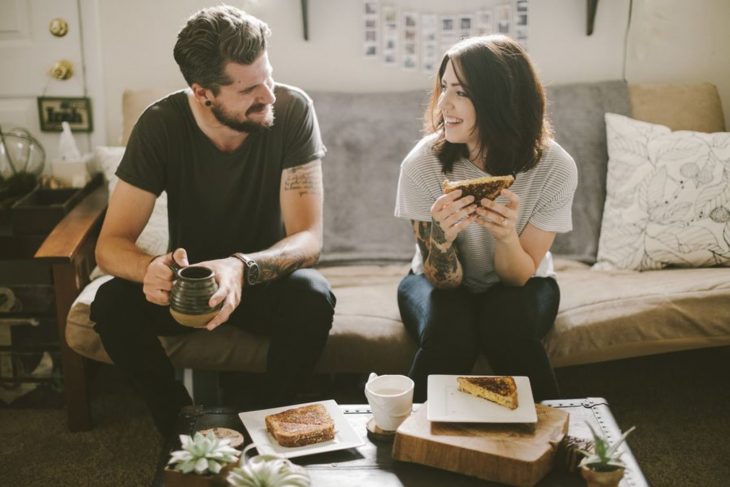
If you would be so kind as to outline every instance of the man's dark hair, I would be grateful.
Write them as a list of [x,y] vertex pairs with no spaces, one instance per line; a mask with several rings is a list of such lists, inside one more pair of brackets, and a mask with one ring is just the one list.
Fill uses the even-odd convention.
[[179,33],[174,49],[174,57],[185,79],[189,85],[196,83],[218,95],[220,86],[232,83],[223,71],[228,62],[250,65],[266,50],[267,39],[271,33],[267,24],[237,8],[225,5],[200,10],[189,18],[186,24]]
[[430,103],[425,115],[425,130],[429,133],[439,132],[434,148],[445,173],[451,173],[455,160],[469,156],[466,144],[452,144],[445,139],[444,118],[438,107],[442,78],[450,60],[456,76],[475,107],[476,125],[480,140],[480,156],[486,152],[486,171],[493,175],[517,174],[533,168],[539,161],[551,134],[550,124],[547,119],[544,89],[527,54],[517,42],[505,36],[495,35],[462,40],[447,51],[441,63],[432,93]]

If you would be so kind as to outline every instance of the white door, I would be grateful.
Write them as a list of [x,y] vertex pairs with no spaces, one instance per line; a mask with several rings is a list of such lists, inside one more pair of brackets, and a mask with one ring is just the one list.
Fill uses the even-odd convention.
[[[0,123],[5,131],[15,127],[25,128],[42,143],[46,152],[46,172],[50,172],[50,161],[56,157],[58,150],[59,132],[41,132],[38,109],[38,97],[86,97],[89,92],[85,79],[80,12],[84,0],[0,0]],[[73,74],[67,80],[59,80],[52,77],[50,72],[55,63],[62,60],[70,62],[73,67]],[[91,135],[75,131],[74,136],[81,153],[91,150]],[[68,26],[67,32],[63,37],[54,36],[49,29],[52,19],[62,19]],[[92,125],[96,123],[92,115]]]

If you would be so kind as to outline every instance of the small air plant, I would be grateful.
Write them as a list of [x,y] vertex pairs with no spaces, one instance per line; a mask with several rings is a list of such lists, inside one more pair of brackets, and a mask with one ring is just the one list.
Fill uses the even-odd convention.
[[608,472],[626,468],[620,457],[623,452],[618,450],[628,436],[635,428],[635,426],[624,432],[618,440],[612,444],[604,437],[598,434],[594,428],[587,422],[593,436],[594,444],[592,452],[580,450],[585,457],[580,461],[580,466],[588,468],[597,472]]
[[309,475],[305,469],[280,456],[271,454],[264,454],[255,456],[246,461],[246,451],[254,446],[249,444],[242,455],[240,466],[232,469],[226,478],[229,485],[236,487],[308,487],[312,484]]
[[180,435],[182,449],[172,452],[168,465],[174,470],[186,474],[193,472],[199,475],[218,474],[226,465],[237,461],[240,452],[230,446],[230,439],[217,439],[213,433],[203,434],[196,432],[193,437],[186,435]]

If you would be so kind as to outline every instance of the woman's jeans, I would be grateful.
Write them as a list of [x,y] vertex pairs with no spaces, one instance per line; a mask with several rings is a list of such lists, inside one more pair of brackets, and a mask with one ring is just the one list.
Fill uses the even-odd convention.
[[541,341],[554,324],[558,309],[560,297],[559,287],[553,278],[532,277],[521,287],[496,284],[484,292],[475,294],[462,287],[451,289],[437,289],[422,275],[410,273],[401,282],[398,289],[398,303],[403,321],[408,332],[419,344],[408,375],[415,381],[414,401],[425,402],[428,374],[469,374],[479,354],[483,352],[496,375],[523,375],[529,377],[535,401],[559,397],[558,386],[550,363]]

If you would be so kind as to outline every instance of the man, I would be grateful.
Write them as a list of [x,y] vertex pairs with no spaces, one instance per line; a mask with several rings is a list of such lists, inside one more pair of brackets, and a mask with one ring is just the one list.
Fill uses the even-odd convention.
[[[321,159],[325,152],[311,100],[301,90],[274,82],[266,50],[269,27],[263,22],[231,6],[218,6],[195,13],[179,33],[173,54],[190,89],[174,93],[150,106],[136,124],[117,172],[120,180],[112,195],[96,249],[98,266],[116,277],[100,288],[90,312],[107,352],[145,398],[160,433],[169,434],[181,407],[192,402],[184,387],[174,379],[174,371],[157,337],[191,332],[171,319],[168,307],[173,275],[170,266],[196,263],[213,269],[219,288],[209,301],[210,307],[223,306],[206,327],[209,333],[224,323],[271,336],[266,368],[269,391],[251,391],[269,405],[284,404],[292,400],[296,385],[312,371],[324,347],[333,318],[335,299],[326,280],[310,267],[317,262],[322,244],[322,186]],[[167,190],[171,253],[155,257],[147,254],[134,244],[149,218],[157,195]]]

